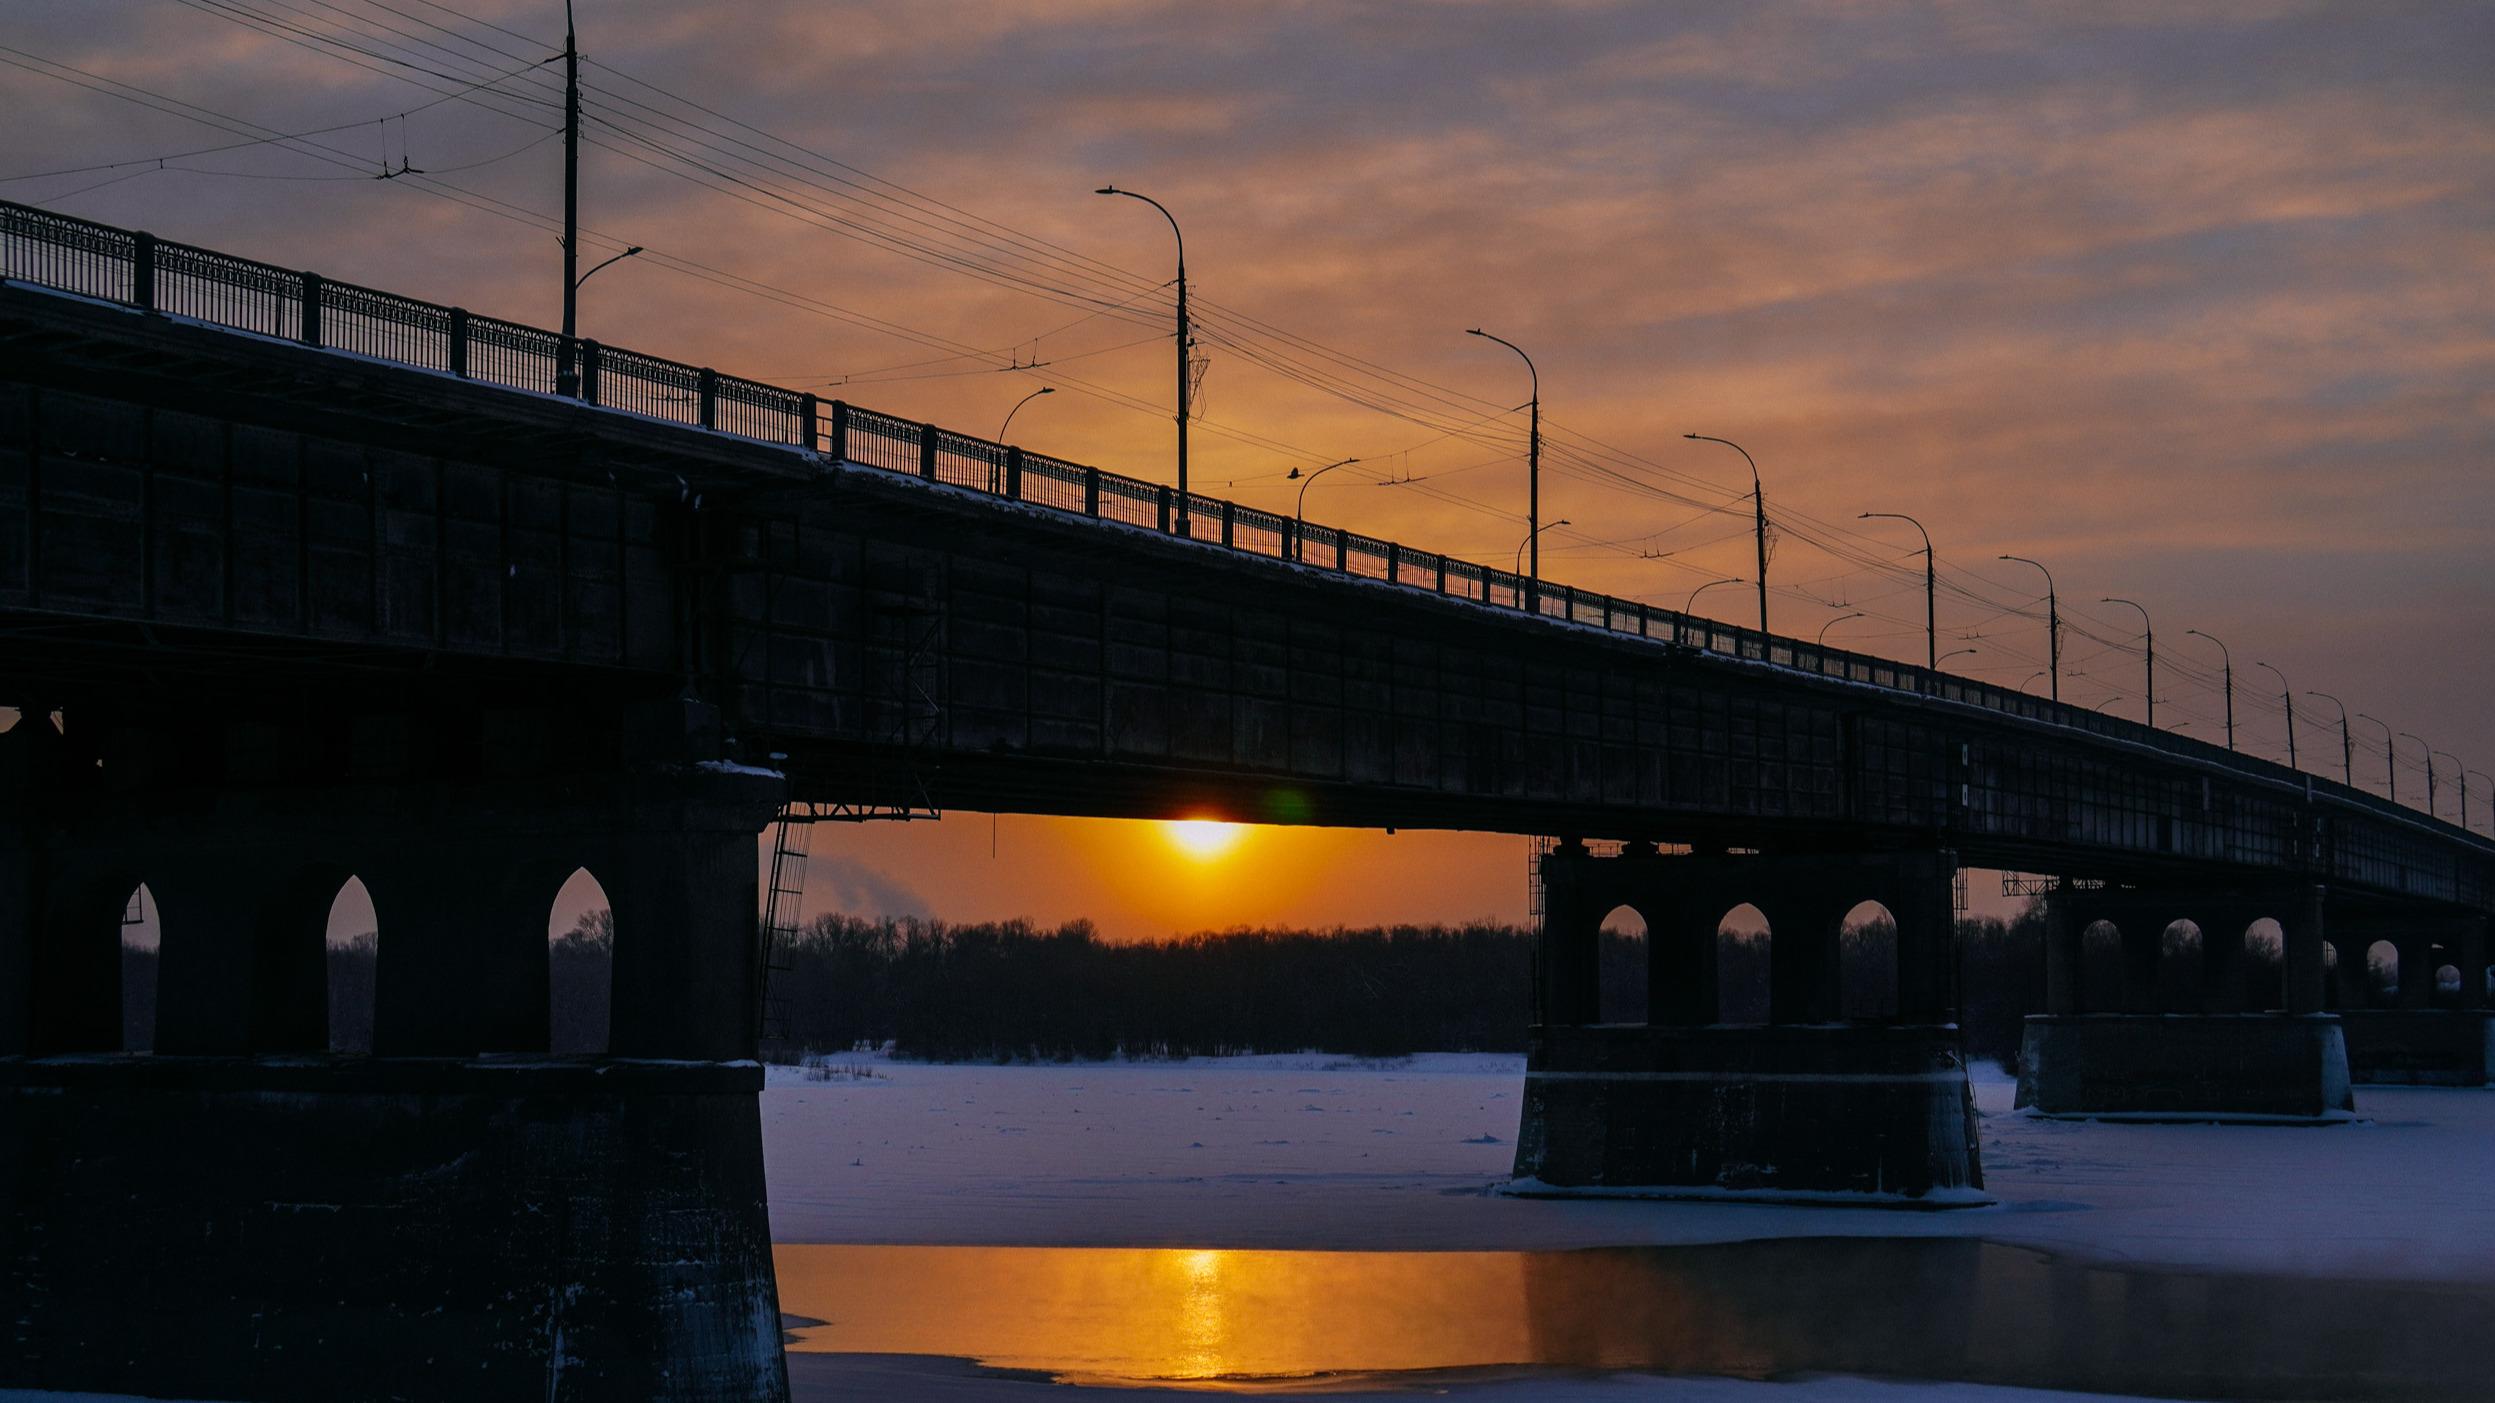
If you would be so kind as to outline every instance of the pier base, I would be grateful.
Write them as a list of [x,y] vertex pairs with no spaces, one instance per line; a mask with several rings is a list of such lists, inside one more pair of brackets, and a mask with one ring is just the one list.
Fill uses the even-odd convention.
[[2495,1014],[2483,1009],[2387,1009],[2383,1010],[2342,1010],[2339,1016],[2343,1026],[2350,1077],[2358,1083],[2451,1086],[2480,1086],[2495,1082]]
[[2248,1014],[2105,1014],[2033,1015],[2026,1019],[2016,1104],[2045,1114],[2154,1120],[2222,1119],[2317,1123],[2344,1118],[2353,1110],[2347,1041],[2338,1015]]
[[1877,1203],[1938,1207],[1983,1203],[1976,1122],[1955,1026],[1833,1024],[1690,1027],[1623,1025],[1541,1027],[1533,1030],[1512,1192]]
[[754,1063],[640,1062],[616,1059],[217,1058],[96,1055],[0,1059],[0,1351],[7,1385],[171,1397],[317,1403],[363,1399],[784,1401],[787,1395],[767,1220],[757,1101],[762,1075]]

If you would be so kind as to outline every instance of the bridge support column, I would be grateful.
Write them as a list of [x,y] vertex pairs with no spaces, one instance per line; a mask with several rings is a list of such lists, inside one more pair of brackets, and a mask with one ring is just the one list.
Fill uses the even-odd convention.
[[[2322,1011],[2324,889],[2317,886],[2296,886],[2261,892],[2166,889],[2057,890],[2046,898],[2049,1012],[2026,1020],[2017,1104],[2045,1114],[2179,1120],[2234,1119],[2313,1121],[2343,1118],[2351,1109],[2347,1046],[2339,1018]],[[2087,1007],[2082,932],[2100,922],[2111,923],[2120,934],[2120,973],[2111,983],[2119,988],[2117,1011],[2095,1011]],[[2181,920],[2200,930],[2199,994],[2189,1002],[2161,987],[2164,933]],[[2252,989],[2247,973],[2258,966],[2247,944],[2246,930],[2265,916],[2280,925],[2279,983]],[[2180,1003],[2200,1008],[2198,1013],[2159,1012]]]
[[[306,1402],[387,1395],[495,1400],[786,1400],[752,1056],[757,966],[755,837],[780,799],[776,776],[681,765],[523,783],[362,785],[226,796],[224,824],[100,807],[70,846],[48,845],[43,918],[62,931],[114,941],[120,913],[75,898],[136,853],[163,913],[164,1051],[149,1057],[42,1056],[86,1039],[17,1030],[0,1082],[0,1387]],[[605,883],[616,914],[613,1056],[546,1057],[548,908],[564,876],[585,864]],[[363,875],[377,912],[376,1056],[323,1052],[321,923],[344,873]],[[27,948],[24,824],[0,825],[0,954]],[[62,964],[8,956],[34,966],[37,1007],[91,982]]]
[[[1512,1193],[1539,1195],[1603,1194],[1946,1206],[1983,1201],[1978,1144],[1957,1029],[1945,1006],[1953,944],[1952,855],[1666,856],[1640,844],[1616,857],[1595,857],[1573,843],[1545,856],[1544,997],[1532,1037]],[[1604,917],[1619,905],[1637,911],[1648,925],[1649,1024],[1596,1024],[1599,988],[1567,955],[1555,980],[1550,951],[1591,950]],[[1771,923],[1770,1025],[1723,1026],[1715,984],[1717,925],[1729,908],[1755,904]],[[1847,1021],[1840,978],[1840,931],[1847,913],[1864,900],[1884,905],[1896,924],[1892,1017]]]
[[[2495,1083],[2495,1016],[2489,1015],[2485,990],[2488,918],[2447,911],[2400,913],[2369,912],[2344,919],[2342,927],[2353,932],[2340,954],[2343,973],[2353,959],[2357,969],[2356,990],[2344,998],[2342,1011],[2352,1078],[2360,1083],[2475,1086]],[[2399,951],[2398,990],[2391,1008],[2371,1007],[2373,990],[2363,970],[2367,949],[2378,940],[2390,940]],[[2455,966],[2460,976],[2458,991],[2447,993],[2436,988],[2436,974],[2445,965]]]

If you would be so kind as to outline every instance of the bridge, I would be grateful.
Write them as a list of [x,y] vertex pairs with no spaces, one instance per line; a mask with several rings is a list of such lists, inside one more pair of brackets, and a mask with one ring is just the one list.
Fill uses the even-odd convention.
[[[2031,1022],[2023,1097],[2049,1113],[2343,1115],[2354,1049],[2398,1074],[2485,1079],[2483,979],[2464,979],[2464,1011],[2406,1008],[2360,1037],[2326,1007],[2377,936],[2477,975],[2495,902],[2495,841],[2330,780],[2023,692],[1672,612],[1285,516],[618,347],[579,343],[580,398],[557,397],[552,332],[21,206],[0,204],[0,700],[23,717],[0,747],[0,1130],[16,1211],[4,1288],[20,1363],[0,1383],[327,1398],[374,1368],[508,1397],[543,1395],[550,1367],[588,1396],[782,1397],[751,1059],[767,994],[754,840],[767,824],[967,809],[1553,834],[1518,1187],[1977,1200],[1982,1179],[1954,1023],[1953,884],[1974,866],[2046,876],[2051,1012]],[[547,1059],[545,902],[576,866],[607,881],[618,922],[610,1056]],[[2127,981],[2122,1009],[2083,1009],[2076,970],[2088,926],[2113,921],[2134,954],[2180,916],[2202,921],[2213,979],[2198,1017],[2148,1019],[2149,981]],[[372,1058],[327,1057],[320,965],[327,902],[348,873],[366,881],[383,933]],[[1774,927],[1771,1026],[1717,1024],[1709,941],[1724,909],[1748,902]],[[121,1055],[117,916],[141,880],[164,915],[156,1056]],[[1894,1009],[1849,1020],[1836,995],[1838,925],[1864,899],[1898,924]],[[1603,918],[1624,905],[1648,922],[1651,1026],[1601,1025],[1592,951]],[[2283,980],[2246,991],[2243,933],[2258,918],[2280,923]],[[194,1255],[136,1288],[121,1267],[181,1240]],[[122,1331],[180,1343],[130,1362]]]

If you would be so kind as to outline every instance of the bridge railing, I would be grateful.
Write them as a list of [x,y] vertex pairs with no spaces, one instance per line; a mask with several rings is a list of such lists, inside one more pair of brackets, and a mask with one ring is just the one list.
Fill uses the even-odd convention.
[[[585,340],[575,348],[583,400],[603,408],[768,443],[798,446],[833,459],[1168,534],[1220,548],[1698,652],[1752,661],[1887,691],[1918,694],[2138,744],[2268,780],[2306,784],[2345,803],[2410,822],[2429,821],[2463,837],[2463,831],[2360,790],[2092,710],[1886,659],[1779,637],[1618,597],[1599,594],[1216,498],[1190,494],[1183,512],[1169,487],[770,384]],[[14,203],[0,202],[0,278],[526,391],[554,394],[563,349],[558,334]]]

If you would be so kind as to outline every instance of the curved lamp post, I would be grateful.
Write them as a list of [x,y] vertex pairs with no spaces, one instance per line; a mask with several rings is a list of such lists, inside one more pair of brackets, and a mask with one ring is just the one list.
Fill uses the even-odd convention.
[[1937,671],[1939,663],[1947,661],[1958,656],[1973,655],[1979,653],[1978,649],[1970,647],[1956,650],[1937,659],[1933,665],[1933,670]]
[[1826,633],[1837,624],[1851,620],[1866,617],[1865,613],[1858,611],[1834,618],[1823,624],[1818,632],[1816,642],[1818,646],[1825,646]]
[[1919,520],[1906,514],[1890,512],[1864,512],[1859,514],[1858,519],[1882,518],[1903,520],[1914,526],[1923,540],[1922,552],[1925,556],[1926,570],[1927,638],[1927,668],[1937,670],[1938,663],[1936,621],[1936,580],[1933,550],[1928,532]]
[[1031,392],[1018,401],[1009,411],[1000,427],[997,439],[999,443],[1004,443],[1012,421],[1022,407],[1039,397],[1055,393],[1054,387],[1044,386]]
[[[2350,734],[2347,709],[2340,699],[2330,694],[2310,690],[2305,694],[2331,701],[2338,710],[2343,744],[2343,783],[2353,787],[2352,768],[2352,738]],[[2292,714],[2291,710],[2291,742],[2292,738]]]
[[2295,730],[2295,713],[2293,705],[2293,693],[2283,673],[2273,666],[2256,660],[2255,666],[2270,671],[2279,683],[2286,716],[2288,759],[2291,770],[2298,768],[2297,749]]
[[2153,624],[2146,608],[2135,601],[2113,597],[2103,597],[2099,602],[2121,604],[2135,609],[2142,615],[2144,626],[2144,656],[2146,665],[2144,695],[2145,723],[2154,729],[2154,643]]
[[2044,573],[2047,583],[2048,627],[2049,652],[2047,673],[2051,680],[2051,699],[2058,702],[2059,648],[2058,597],[2051,571],[2040,562],[2030,558],[2012,555],[2000,555],[1999,560],[2030,564]]
[[2396,756],[2392,728],[2386,723],[2366,713],[2356,713],[2357,719],[2368,720],[2382,729],[2384,734],[2386,761],[2387,797],[2397,803],[2396,776]]
[[1538,537],[1543,531],[1571,525],[1571,521],[1564,518],[1544,526],[1540,525],[1533,526],[1524,540],[1520,542],[1517,552],[1515,573],[1522,574],[1525,563],[1524,557],[1528,547],[1533,547],[1538,556]]
[[[2186,629],[2187,635],[2200,637],[2217,645],[2221,650],[2223,662],[2223,683],[2225,730],[2227,748],[2231,751],[2235,750],[2235,737],[2233,707],[2231,652],[2221,640],[2198,629]],[[2291,768],[2293,767],[2291,734]],[[2292,734],[2292,719],[2290,725]]]
[[1111,186],[1098,187],[1095,194],[1139,199],[1161,212],[1168,221],[1177,241],[1176,320],[1177,535],[1189,538],[1188,422],[1191,416],[1189,361],[1192,340],[1184,258],[1183,234],[1170,210],[1148,196]]
[[1686,439],[1719,443],[1733,448],[1743,456],[1753,476],[1754,517],[1757,569],[1758,630],[1763,637],[1768,634],[1767,593],[1766,579],[1767,559],[1763,491],[1755,460],[1738,444],[1728,439],[1691,432],[1683,434]]
[[1682,612],[1686,615],[1694,614],[1694,607],[1698,597],[1708,590],[1722,585],[1746,583],[1742,577],[1725,577],[1705,582],[1692,591]]
[[[1001,444],[1005,443],[1012,421],[1022,407],[1036,398],[1054,393],[1054,387],[1042,387],[1026,395],[1010,408],[1001,425],[996,441]],[[989,490],[993,493],[1002,491],[999,475],[1001,471],[1000,465],[991,462]]]
[[[1510,341],[1479,328],[1470,328],[1465,333],[1495,342],[1515,352],[1527,365],[1531,382],[1528,470],[1528,544],[1532,549],[1529,596],[1538,595],[1539,569],[1538,536],[1541,530],[1538,514],[1538,486],[1540,450],[1538,368],[1527,353]],[[1524,565],[1520,560],[1518,573],[1524,573]]]
[[1301,481],[1294,518],[1293,543],[1293,559],[1304,559],[1305,503],[1306,492],[1316,479],[1338,468],[1358,463],[1361,459],[1353,457],[1329,464],[1304,475],[1294,466],[1285,480],[1297,479]]
[[2425,753],[2425,766],[2428,791],[2428,803],[2427,812],[2430,817],[2436,816],[2436,789],[2437,783],[2433,760],[2436,752],[2425,739],[2412,733],[2401,732],[2398,736],[2417,742]]
[[2468,794],[2466,785],[2467,773],[2460,758],[2448,752],[2436,752],[2429,750],[2429,761],[2437,754],[2450,761],[2459,772],[2460,824],[2465,832],[2467,828]]

